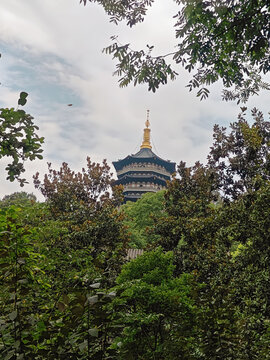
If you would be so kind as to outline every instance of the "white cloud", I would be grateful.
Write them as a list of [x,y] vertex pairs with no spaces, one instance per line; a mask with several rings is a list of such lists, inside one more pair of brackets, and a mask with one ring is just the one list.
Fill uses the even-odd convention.
[[[234,104],[223,103],[220,99],[220,85],[212,88],[211,98],[201,103],[194,93],[188,93],[186,86],[190,75],[179,69],[179,79],[163,87],[155,94],[149,93],[146,86],[119,88],[117,77],[112,77],[114,63],[110,57],[101,53],[102,48],[110,44],[109,36],[119,34],[119,40],[123,42],[131,42],[134,48],[145,47],[146,44],[155,45],[155,51],[165,53],[172,50],[175,43],[172,15],[176,12],[176,4],[158,0],[144,23],[133,29],[128,29],[122,24],[117,27],[111,24],[101,8],[95,4],[79,5],[79,0],[28,0],[23,2],[19,0],[0,0],[0,38],[3,56],[0,60],[0,99],[2,106],[16,106],[19,92],[23,90],[29,91],[29,100],[25,109],[35,117],[35,121],[40,128],[39,134],[45,136],[44,161],[29,162],[26,166],[26,176],[30,181],[32,174],[37,170],[44,174],[47,169],[46,161],[52,162],[53,167],[58,168],[62,161],[66,161],[75,170],[80,170],[85,164],[85,159],[88,154],[97,162],[106,157],[110,162],[137,151],[142,139],[142,132],[146,116],[146,110],[150,108],[150,119],[154,144],[158,155],[176,162],[183,160],[190,164],[198,160],[204,161],[212,141],[212,128],[215,123],[228,124],[236,119],[239,107]],[[3,175],[0,181],[0,197],[18,190],[17,184],[4,181],[4,163],[1,159],[0,170]],[[268,94],[251,101],[261,104],[267,101]],[[34,191],[32,184],[24,189],[30,192]]]

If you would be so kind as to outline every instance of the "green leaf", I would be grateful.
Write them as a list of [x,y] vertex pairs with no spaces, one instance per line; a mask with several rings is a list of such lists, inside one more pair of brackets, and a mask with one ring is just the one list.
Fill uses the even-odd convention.
[[20,98],[24,98],[23,99],[27,98],[28,94],[29,93],[23,92],[20,93]]
[[90,305],[92,305],[98,302],[98,295],[93,295],[95,296],[87,297],[87,300]]
[[98,334],[99,332],[97,328],[92,328],[88,330],[89,335],[93,337],[98,337]]
[[28,95],[29,94],[25,92],[21,92],[20,95],[20,97],[18,101],[18,105],[24,106],[25,105],[27,101],[26,99]]
[[87,345],[87,341],[82,342],[80,345],[79,343],[79,347],[80,351],[82,351],[86,349]]
[[101,283],[100,285],[100,283],[95,283],[89,286],[93,289],[97,289],[100,288]]
[[60,311],[63,312],[65,310],[66,306],[63,302],[58,302],[57,306]]
[[24,278],[26,279],[22,279],[18,280],[18,283],[23,284],[27,284],[28,283],[28,279]]
[[10,360],[13,356],[15,352],[15,349],[12,349],[7,355],[4,359],[5,360]]
[[21,97],[18,101],[18,105],[24,106],[26,104],[27,100],[25,99],[21,99]]
[[76,307],[71,308],[71,312],[75,315],[79,317],[80,316],[82,315],[84,311],[83,307],[79,306],[74,306]]
[[16,309],[15,311],[11,312],[8,316],[9,316],[10,320],[14,321],[17,317],[18,314]]

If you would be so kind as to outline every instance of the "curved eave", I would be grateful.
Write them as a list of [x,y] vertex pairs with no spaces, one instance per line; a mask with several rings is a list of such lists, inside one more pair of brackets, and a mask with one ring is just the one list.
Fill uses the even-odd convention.
[[119,180],[127,176],[131,178],[137,177],[135,178],[141,178],[142,181],[144,178],[148,178],[152,176],[156,176],[157,177],[162,178],[165,180],[171,180],[169,176],[162,174],[157,171],[158,172],[150,171],[144,171],[141,170],[137,171],[129,171],[118,176],[118,178]]
[[121,160],[113,162],[114,168],[115,166],[116,171],[119,171],[123,169],[123,167],[130,165],[133,163],[150,163],[159,165],[163,167],[171,174],[175,172],[175,169],[176,163],[167,161],[160,158],[158,156],[150,157],[142,158],[144,157],[127,156],[127,157]]

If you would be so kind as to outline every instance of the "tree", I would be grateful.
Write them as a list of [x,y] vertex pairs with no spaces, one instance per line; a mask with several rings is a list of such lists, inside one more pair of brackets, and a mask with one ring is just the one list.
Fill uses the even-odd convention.
[[[48,174],[42,182],[36,174],[35,183],[47,198],[47,203],[36,203],[30,207],[26,206],[17,208],[13,205],[0,210],[0,308],[1,312],[0,325],[0,351],[5,357],[26,359],[30,358],[45,359],[102,359],[106,357],[102,352],[108,342],[103,334],[108,325],[103,305],[114,296],[102,292],[102,287],[115,286],[115,280],[125,259],[127,238],[121,221],[122,217],[117,208],[118,199],[121,203],[120,189],[115,189],[113,195],[110,186],[112,182],[109,168],[105,161],[102,165],[93,163],[88,158],[87,167],[80,173],[75,173],[64,163],[59,171],[50,169]],[[99,331],[100,337],[96,336]],[[107,349],[106,354],[111,352]]]
[[125,218],[124,222],[128,227],[131,234],[131,239],[130,246],[138,248],[142,248],[149,244],[157,241],[157,236],[151,232],[151,228],[153,227],[155,223],[157,218],[165,216],[164,203],[164,191],[160,191],[156,193],[147,193],[143,195],[141,199],[137,200],[135,203],[130,201],[125,204],[121,206],[121,211],[123,211]]
[[105,159],[102,164],[91,162],[90,157],[87,157],[87,166],[80,172],[76,173],[70,169],[67,163],[63,163],[59,171],[53,170],[50,163],[48,163],[49,174],[45,174],[43,184],[39,178],[39,173],[33,176],[35,186],[42,194],[48,202],[52,212],[57,217],[62,216],[64,219],[70,215],[74,218],[76,213],[78,223],[84,221],[84,213],[80,210],[87,208],[89,212],[98,210],[108,205],[119,206],[122,200],[121,187],[117,186],[113,187],[112,173],[110,173],[110,168]]
[[39,172],[34,177],[34,183],[36,188],[40,190],[47,200],[53,219],[62,221],[67,230],[67,233],[61,246],[64,248],[83,249],[88,249],[89,253],[93,258],[96,266],[104,276],[104,280],[109,282],[114,278],[122,263],[126,252],[126,245],[128,241],[128,237],[124,230],[122,221],[123,217],[120,213],[117,208],[122,202],[122,194],[121,187],[112,187],[113,182],[108,164],[104,159],[102,164],[92,162],[88,156],[86,168],[80,172],[76,173],[70,169],[67,163],[63,163],[59,171],[53,170],[48,163],[49,173],[44,176],[43,183],[39,178]]
[[[28,160],[42,159],[42,152],[41,145],[44,141],[44,137],[39,137],[35,131],[39,129],[33,122],[33,117],[25,112],[24,110],[11,108],[0,108],[0,159],[4,157],[11,157],[13,160],[6,168],[8,175],[7,179],[11,181],[17,180],[20,182],[20,186],[23,186],[26,182],[25,178],[21,178],[21,174],[25,171],[24,166],[24,161]],[[22,106],[26,104],[28,94],[22,91],[17,104]]]
[[[47,286],[42,267],[44,256],[37,251],[37,244],[38,234],[35,230],[21,224],[18,218],[19,210],[12,206],[5,210],[0,210],[0,314],[0,329],[1,333],[0,350],[3,359],[23,359],[34,358],[37,350],[34,346],[44,330],[43,316],[40,312],[40,307],[45,306],[44,297],[44,290]],[[47,295],[46,300],[47,304],[51,303]]]
[[5,195],[0,202],[0,208],[7,207],[12,206],[10,205],[15,205],[19,207],[22,206],[29,206],[37,201],[36,196],[32,193],[20,192],[16,192],[9,195]]
[[[242,360],[253,358],[269,358],[269,296],[268,283],[270,278],[269,265],[269,153],[269,123],[264,120],[260,112],[253,110],[254,124],[248,125],[243,111],[237,122],[231,124],[231,130],[228,134],[225,129],[216,127],[214,133],[214,144],[210,152],[208,165],[204,166],[198,163],[188,169],[183,162],[178,168],[179,179],[175,179],[171,182],[165,195],[165,209],[168,215],[165,219],[159,219],[154,229],[160,237],[159,243],[165,251],[173,251],[174,255],[175,275],[179,276],[183,273],[194,274],[197,283],[205,285],[198,290],[195,299],[195,304],[201,310],[197,318],[198,334],[198,346],[202,354],[201,358],[225,360],[231,359]],[[220,195],[216,190],[221,190]]]
[[[152,56],[153,46],[147,45],[147,50],[133,51],[129,44],[121,45],[115,37],[111,38],[116,41],[103,51],[110,54],[118,61],[116,73],[120,78],[120,86],[126,86],[130,83],[146,83],[149,90],[155,92],[161,84],[166,84],[168,79],[174,80],[178,74],[172,68],[170,61],[166,63],[166,58],[170,57],[175,64],[181,64],[188,72],[193,72],[193,76],[188,85],[190,90],[198,88],[197,96],[202,99],[208,96],[208,89],[209,85],[221,79],[225,88],[223,92],[223,98],[227,100],[234,99],[245,102],[250,95],[257,94],[260,89],[269,89],[269,85],[262,81],[261,74],[266,74],[269,70],[270,8],[268,0],[222,0],[218,1],[194,0],[174,0],[179,7],[179,11],[175,15],[175,35],[178,42],[177,50],[164,55]],[[81,3],[96,2],[101,5],[110,17],[111,22],[117,24],[121,21],[126,21],[127,25],[131,27],[143,21],[149,7],[153,4],[155,0],[125,1],[101,0],[80,0]],[[234,84],[235,88],[231,89]]]
[[192,298],[192,291],[196,289],[193,283],[192,276],[185,274],[178,278],[174,278],[173,256],[172,252],[163,253],[161,247],[151,252],[147,252],[123,266],[122,270],[116,281],[117,285],[114,289],[116,296],[113,303],[112,325],[116,327],[113,345],[118,351],[117,359],[174,359],[179,358],[189,360],[197,358],[193,354],[197,343],[192,339],[196,336],[195,325],[196,307]]
[[231,123],[230,127],[231,129],[230,133],[226,133],[226,128],[215,125],[213,137],[214,141],[209,154],[207,166],[216,174],[217,188],[221,191],[223,198],[229,200],[232,198],[236,199],[241,194],[248,192],[252,192],[260,187],[262,180],[270,180],[270,153],[269,149],[270,141],[270,122],[265,120],[262,113],[255,108],[250,111],[254,122],[251,126],[246,119],[246,108],[243,107],[237,122]]
[[269,301],[270,293],[268,284],[270,280],[269,262],[270,250],[269,221],[270,209],[269,205],[270,195],[270,190],[269,181],[264,181],[261,185],[259,189],[247,192],[238,198],[228,210],[231,214],[231,230],[230,235],[235,234],[236,246],[233,252],[232,275],[230,286],[231,298],[236,306],[236,310],[241,314],[238,325],[239,327],[238,333],[242,343],[246,343],[246,346],[242,347],[242,355],[243,359],[254,358],[270,359],[269,349],[270,341],[269,333],[270,305]]
[[[187,167],[184,162],[180,162],[177,171],[179,178],[174,178],[169,184],[164,196],[165,200],[164,204],[165,210],[165,216],[158,218],[153,232],[160,236],[158,242],[166,251],[174,249],[180,249],[185,245],[191,249],[191,244],[194,239],[202,244],[204,243],[204,235],[202,230],[201,237],[198,236],[198,232],[203,229],[205,219],[212,216],[213,210],[212,205],[218,198],[216,191],[216,176],[215,172],[198,162],[192,167]],[[195,253],[198,250],[194,249]]]
[[[24,359],[89,359],[98,347],[97,340],[89,330],[93,328],[94,321],[101,323],[104,319],[104,313],[101,307],[103,296],[99,284],[94,279],[101,276],[98,268],[93,262],[89,247],[80,248],[61,246],[68,231],[67,224],[52,219],[45,204],[36,203],[31,207],[17,208],[13,205],[0,211],[0,341],[0,352],[4,359]],[[94,302],[92,296],[101,300]],[[94,295],[98,289],[100,295]],[[95,309],[89,308],[95,304]],[[105,344],[102,338],[102,345]]]

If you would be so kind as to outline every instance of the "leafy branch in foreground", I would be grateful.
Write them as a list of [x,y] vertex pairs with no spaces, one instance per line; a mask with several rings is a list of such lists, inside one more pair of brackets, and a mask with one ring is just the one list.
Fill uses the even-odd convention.
[[[114,59],[118,59],[117,70],[113,73],[121,78],[119,80],[120,87],[124,87],[133,82],[135,87],[138,84],[146,83],[148,86],[148,90],[155,92],[161,84],[163,85],[167,83],[168,79],[175,80],[178,74],[171,68],[171,65],[166,63],[165,56],[152,57],[151,54],[153,47],[148,46],[148,51],[141,50],[139,51],[130,50],[129,44],[124,45],[122,46],[116,42],[102,50],[107,54],[112,54]],[[113,37],[111,38],[115,39],[117,38]]]
[[[175,80],[177,73],[171,66],[172,62],[182,65],[187,71],[192,73],[192,78],[187,86],[190,90],[197,89],[197,96],[204,100],[208,95],[208,87],[219,80],[223,82],[224,90],[222,96],[224,100],[236,100],[243,103],[251,96],[256,94],[262,89],[270,89],[269,85],[262,80],[262,75],[268,74],[270,67],[270,53],[269,48],[270,30],[270,8],[269,1],[265,0],[256,1],[252,0],[223,0],[217,1],[195,0],[173,0],[179,7],[179,11],[175,15],[175,36],[178,43],[175,50],[165,55],[151,56],[152,46],[148,46],[149,51],[140,50],[136,52],[130,48],[129,44],[121,45],[116,42],[103,50],[118,60],[116,74],[121,77],[119,81],[121,86],[125,86],[131,83],[136,84],[146,83],[149,90],[154,92],[162,85],[167,83],[167,78]],[[131,27],[143,21],[148,9],[153,5],[154,0],[126,1],[102,0],[80,0],[80,3],[95,2],[102,6],[110,17],[110,21],[117,24],[121,21],[126,21],[127,25]],[[171,55],[169,62],[164,59]]]
[[[104,7],[104,9],[110,16],[110,21],[117,24],[121,21],[126,20],[128,26],[132,27],[138,23],[143,21],[147,11],[147,7],[152,5],[154,2],[154,0],[132,0],[126,1],[104,0],[88,0],[91,2],[97,3]],[[80,3],[87,4],[87,0],[80,0]]]
[[[33,122],[33,117],[25,112],[24,110],[11,108],[0,108],[0,159],[4,157],[10,157],[14,160],[7,165],[6,169],[8,174],[7,179],[12,182],[15,180],[19,181],[20,186],[24,186],[26,179],[22,178],[21,174],[25,171],[24,166],[24,161],[30,159],[28,160],[43,159],[41,145],[44,141],[44,137],[39,137],[35,131],[39,129]],[[24,92],[20,92],[20,97],[17,104],[23,106],[26,104],[28,94]]]

